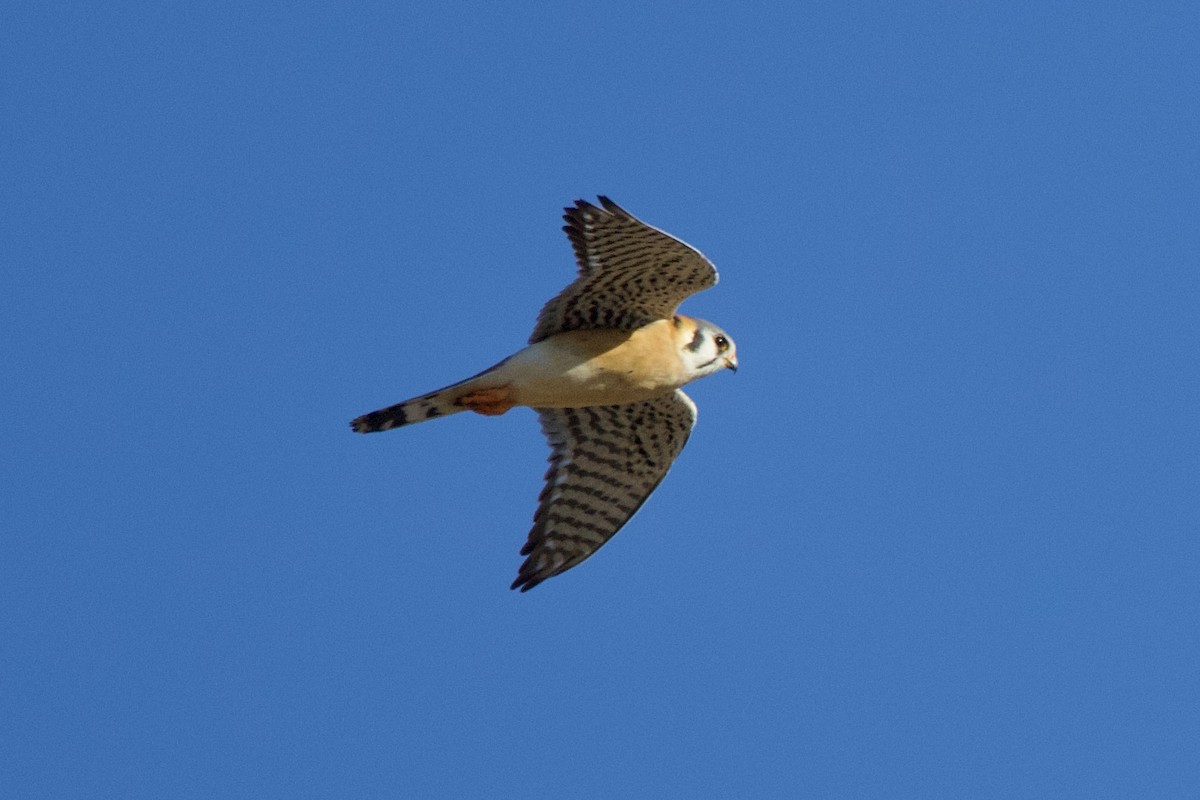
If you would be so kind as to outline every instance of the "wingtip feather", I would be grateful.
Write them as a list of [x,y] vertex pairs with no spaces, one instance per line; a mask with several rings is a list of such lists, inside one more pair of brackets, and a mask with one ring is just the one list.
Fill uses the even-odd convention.
[[628,217],[631,216],[625,209],[613,201],[608,196],[602,195],[598,195],[598,199],[604,209],[610,213]]

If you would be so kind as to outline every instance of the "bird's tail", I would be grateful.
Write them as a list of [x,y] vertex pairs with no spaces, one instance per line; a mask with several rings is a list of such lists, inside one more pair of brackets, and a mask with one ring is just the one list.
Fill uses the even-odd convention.
[[465,407],[454,404],[458,393],[450,390],[454,387],[443,389],[359,416],[350,423],[353,430],[359,433],[366,433],[384,431],[464,411]]
[[421,396],[359,416],[350,423],[352,429],[359,433],[368,433],[388,430],[474,409],[468,405],[464,405],[459,401],[480,383],[479,379],[501,366],[502,362],[470,378]]

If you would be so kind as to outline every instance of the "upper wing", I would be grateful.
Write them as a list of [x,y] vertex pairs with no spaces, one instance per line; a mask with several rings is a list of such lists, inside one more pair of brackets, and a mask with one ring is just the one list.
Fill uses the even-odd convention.
[[527,556],[512,587],[523,591],[582,562],[614,535],[636,512],[662,480],[685,444],[696,419],[696,407],[683,391],[677,390],[649,400],[626,405],[557,409],[538,409],[543,431],[553,450],[530,536],[520,553]]
[[534,343],[559,332],[588,328],[634,329],[655,320],[670,318],[686,297],[715,285],[718,276],[714,265],[698,251],[685,243],[639,220],[604,196],[599,196],[601,209],[583,200],[564,210],[565,230],[572,243],[580,269],[577,279],[541,309],[530,343]]

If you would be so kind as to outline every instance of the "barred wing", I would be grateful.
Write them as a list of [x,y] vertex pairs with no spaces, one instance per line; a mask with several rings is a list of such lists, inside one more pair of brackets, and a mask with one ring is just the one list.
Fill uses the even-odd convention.
[[530,535],[520,554],[528,556],[511,588],[525,590],[584,561],[622,528],[658,486],[687,441],[696,418],[696,407],[683,391],[676,390],[650,400],[624,405],[558,409],[538,409],[543,431],[551,447],[550,464]]
[[590,328],[635,329],[650,322],[671,317],[685,298],[716,284],[718,277],[714,265],[696,249],[662,231],[639,220],[606,197],[599,196],[600,207],[579,199],[575,206],[564,209],[565,230],[573,246],[579,268],[578,278],[542,308],[529,342],[534,343],[560,332]]

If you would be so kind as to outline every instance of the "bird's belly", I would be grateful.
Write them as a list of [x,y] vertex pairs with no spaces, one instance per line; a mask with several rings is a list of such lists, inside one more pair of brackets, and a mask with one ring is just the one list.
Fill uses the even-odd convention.
[[504,366],[518,404],[535,407],[560,408],[623,404],[647,399],[679,387],[677,370],[672,370],[673,363],[659,364],[660,359],[646,357],[647,348],[635,337],[614,332],[612,341],[590,337],[582,342],[552,339],[534,345],[513,356]]
[[673,387],[663,382],[627,373],[581,366],[545,380],[533,379],[519,387],[517,394],[521,404],[536,407],[574,407],[630,403],[646,399]]

